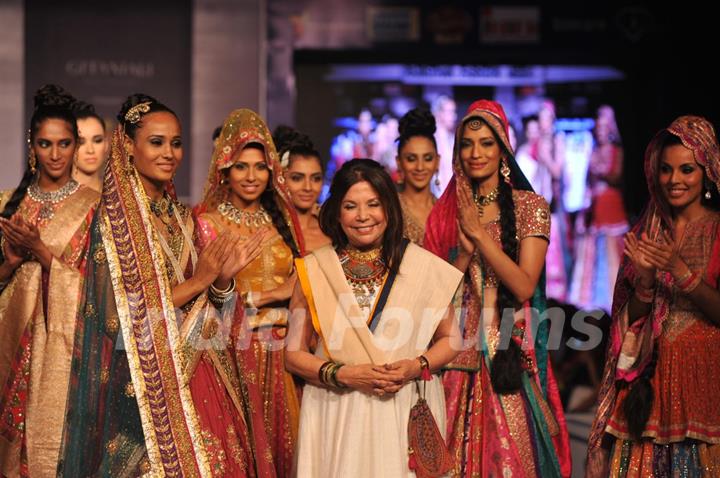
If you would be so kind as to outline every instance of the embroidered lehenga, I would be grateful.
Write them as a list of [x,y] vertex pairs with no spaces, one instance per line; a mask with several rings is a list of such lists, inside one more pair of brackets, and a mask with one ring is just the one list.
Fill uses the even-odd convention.
[[[299,400],[294,379],[285,369],[284,354],[284,341],[287,325],[287,303],[254,308],[251,300],[237,305],[231,337],[237,367],[246,374],[245,379],[257,388],[260,400],[255,405],[256,421],[255,434],[265,436],[267,445],[258,458],[264,460],[264,465],[273,466],[278,476],[290,476],[293,470],[299,414]],[[250,110],[243,109],[232,112],[226,120],[213,156],[203,201],[198,210],[203,211],[198,220],[202,244],[226,230],[241,234],[262,227],[273,227],[272,219],[262,207],[257,213],[247,213],[236,208],[228,201],[229,189],[221,183],[224,171],[233,166],[234,155],[251,142],[262,146],[272,179],[267,186],[272,192],[274,202],[289,227],[294,242],[302,247],[302,238],[297,219],[284,184],[284,178],[271,135],[261,118]],[[261,254],[236,275],[237,290],[245,297],[275,289],[289,279],[293,271],[293,251],[280,234],[273,229],[273,234],[263,242]],[[260,430],[258,425],[264,422],[264,430]]]
[[205,291],[177,311],[172,304],[172,287],[190,277],[197,262],[192,219],[188,210],[173,198],[171,184],[158,206],[148,199],[134,167],[130,165],[122,146],[123,132],[119,126],[114,135],[109,167],[106,173],[101,204],[92,226],[90,257],[82,310],[78,317],[64,444],[64,460],[60,471],[63,476],[223,476],[245,477],[263,475],[255,466],[254,444],[249,428],[249,407],[247,390],[227,349],[227,334],[232,314],[218,312],[208,301]]
[[[11,477],[22,476],[53,476],[58,463],[69,377],[75,319],[82,287],[90,225],[98,199],[98,193],[71,180],[59,190],[52,193],[39,192],[36,184],[31,185],[17,212],[26,222],[37,224],[42,239],[54,256],[49,271],[44,271],[38,261],[29,260],[20,265],[0,294],[0,461],[0,475]],[[0,195],[0,211],[13,192],[9,191]]]
[[[522,306],[515,323],[519,330],[524,330],[523,351],[531,365],[522,374],[522,387],[518,392],[502,395],[495,393],[490,380],[490,365],[499,341],[499,311],[483,304],[488,290],[498,288],[498,278],[485,259],[474,255],[466,272],[461,303],[457,304],[464,311],[460,319],[465,348],[448,367],[443,377],[448,413],[448,445],[454,460],[453,477],[475,476],[550,477],[569,476],[571,470],[567,432],[556,383],[547,352],[548,321],[537,324],[538,316],[533,311],[541,313],[545,310],[544,279],[540,279],[533,298]],[[432,211],[427,226],[424,247],[451,262],[456,258],[460,247],[456,222],[458,207],[457,188],[470,188],[470,182],[462,168],[458,146],[465,122],[472,117],[480,117],[493,129],[507,151],[512,151],[507,140],[507,122],[501,106],[494,102],[480,100],[471,106],[457,130],[454,164],[455,175]],[[511,174],[518,241],[529,236],[548,239],[550,232],[550,212],[545,199],[533,193],[511,154],[507,159]],[[496,243],[500,244],[501,228],[499,218],[483,225]]]
[[[720,395],[720,329],[682,292],[669,272],[657,272],[650,313],[629,324],[628,303],[634,293],[636,272],[632,263],[626,258],[621,265],[615,289],[609,347],[596,418],[589,439],[587,477],[609,476],[622,478],[687,476],[692,477],[720,477],[720,408],[715,397]],[[692,271],[700,274],[704,283],[716,289],[720,288],[720,212],[712,210],[705,215],[687,224],[682,238],[677,238],[680,258]],[[692,151],[696,161],[705,169],[714,193],[720,191],[720,155],[712,126],[701,117],[684,116],[676,119],[666,130],[679,138]],[[633,232],[651,234],[656,225],[667,231],[673,231],[673,222],[654,185],[660,164],[661,132],[648,146],[645,157],[645,171],[651,196],[650,204]],[[649,418],[642,432],[642,440],[631,439],[623,406],[625,398],[653,359],[656,354],[655,370],[650,379],[653,395]]]

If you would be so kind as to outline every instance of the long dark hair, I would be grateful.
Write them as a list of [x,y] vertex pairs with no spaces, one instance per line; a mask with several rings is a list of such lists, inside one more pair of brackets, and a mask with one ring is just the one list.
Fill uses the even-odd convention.
[[348,245],[348,240],[339,222],[341,203],[349,189],[356,183],[367,181],[378,194],[386,215],[387,225],[382,242],[382,258],[389,270],[397,272],[402,259],[403,249],[403,221],[400,203],[392,180],[382,165],[373,160],[356,158],[344,163],[336,173],[331,184],[328,198],[322,206],[319,218],[320,228],[330,238],[335,247],[344,247]]
[[[153,97],[142,93],[137,93],[127,97],[116,117],[118,121],[124,128],[125,134],[132,139],[135,139],[135,135],[138,129],[143,126],[142,117],[148,114],[156,112],[169,112],[179,120],[177,114],[171,109]],[[126,116],[129,110],[142,103],[148,103],[148,111],[141,113],[139,121],[133,122],[126,120]]]
[[[61,87],[57,85],[49,84],[40,88],[34,96],[34,108],[30,123],[29,138],[29,148],[33,147],[35,137],[43,122],[49,119],[60,119],[67,123],[76,141],[78,137],[78,131],[73,109],[76,99]],[[30,185],[36,179],[37,171],[33,173],[28,164],[21,180],[6,204],[0,216],[8,219],[14,215],[25,196]]]
[[[500,330],[500,344],[508,343],[507,349],[499,348],[492,359],[490,370],[491,382],[495,391],[500,394],[514,393],[522,387],[523,360],[522,350],[512,338],[512,327],[505,324],[511,324],[515,321],[502,320],[506,313],[514,312],[520,305],[510,290],[503,282],[499,280],[497,302],[502,326]],[[498,204],[500,212],[501,245],[504,253],[517,264],[519,259],[519,242],[517,236],[517,228],[512,186],[505,180],[498,167]],[[513,157],[513,153],[507,149],[492,126],[480,117],[473,117],[467,119],[465,125],[470,119],[482,121],[492,132],[496,142],[501,146],[501,155],[508,159]],[[473,182],[473,190],[477,186]]]

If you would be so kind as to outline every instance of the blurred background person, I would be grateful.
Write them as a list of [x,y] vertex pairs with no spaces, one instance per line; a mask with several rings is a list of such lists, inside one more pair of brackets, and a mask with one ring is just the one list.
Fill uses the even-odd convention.
[[433,192],[437,198],[443,193],[453,174],[452,158],[455,139],[455,130],[457,118],[456,103],[451,97],[444,95],[440,95],[433,101],[431,110],[436,120],[437,129],[435,135],[438,153],[440,157],[440,164],[438,173],[439,185],[433,185]]
[[399,195],[403,216],[403,230],[405,237],[417,244],[422,246],[425,232],[425,224],[437,199],[431,191],[431,183],[437,179],[437,173],[440,159],[438,155],[434,135],[436,128],[435,117],[427,110],[417,108],[410,111],[401,118],[399,130],[397,164],[398,171],[402,180]]
[[609,313],[611,308],[614,286],[623,251],[623,236],[629,229],[621,189],[624,156],[622,144],[612,107],[604,105],[598,108],[594,132],[594,146],[591,154],[587,179],[588,189],[591,199],[589,208],[579,219],[579,226],[576,230],[572,279],[568,301],[579,307],[588,309],[598,307]]
[[99,192],[101,191],[105,163],[109,152],[109,141],[107,135],[105,121],[96,113],[93,105],[78,101],[74,107],[74,113],[77,120],[79,138],[76,158],[73,167],[73,179]]

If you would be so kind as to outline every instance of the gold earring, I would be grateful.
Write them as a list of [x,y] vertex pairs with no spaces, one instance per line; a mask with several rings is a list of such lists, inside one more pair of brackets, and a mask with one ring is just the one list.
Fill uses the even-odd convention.
[[29,153],[28,162],[29,168],[32,174],[35,174],[37,170],[37,162],[34,150],[31,146],[29,149]]
[[435,175],[434,183],[436,187],[440,187],[441,185],[441,183],[439,177],[439,172],[436,172]]
[[504,179],[506,183],[510,184],[510,174],[511,172],[509,167],[505,159],[503,157],[500,172]]
[[28,151],[28,165],[30,170],[33,175],[37,172],[37,161],[34,150],[32,147],[31,134],[31,129],[27,129],[26,139]]

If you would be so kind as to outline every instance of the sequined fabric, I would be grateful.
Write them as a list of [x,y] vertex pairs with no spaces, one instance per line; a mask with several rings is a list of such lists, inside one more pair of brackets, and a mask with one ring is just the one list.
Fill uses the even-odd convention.
[[402,199],[402,195],[399,195],[403,218],[403,236],[420,246],[423,246],[425,231],[425,224],[418,220],[404,200]]
[[[513,200],[515,204],[515,212],[517,235],[519,242],[528,237],[540,237],[549,241],[550,235],[550,213],[548,204],[542,196],[527,191],[513,190]],[[498,288],[498,280],[495,272],[484,257],[480,257],[476,254],[474,260],[480,260],[484,279],[484,287]],[[495,243],[501,246],[501,226],[499,218],[485,224],[485,228]]]
[[[650,417],[643,436],[651,438],[655,444],[667,444],[693,439],[712,444],[720,444],[720,408],[715,401],[707,398],[720,396],[720,328],[704,318],[701,312],[690,299],[679,292],[667,275],[663,275],[658,286],[666,290],[671,299],[668,314],[662,324],[662,333],[658,339],[658,359],[655,372],[651,380],[655,397]],[[716,238],[715,233],[720,225],[720,213],[715,213],[688,224],[680,249],[680,256],[691,270],[704,272],[710,260]],[[608,423],[607,431],[618,438],[630,439],[621,406],[628,389],[624,389],[619,393],[614,412]]]

